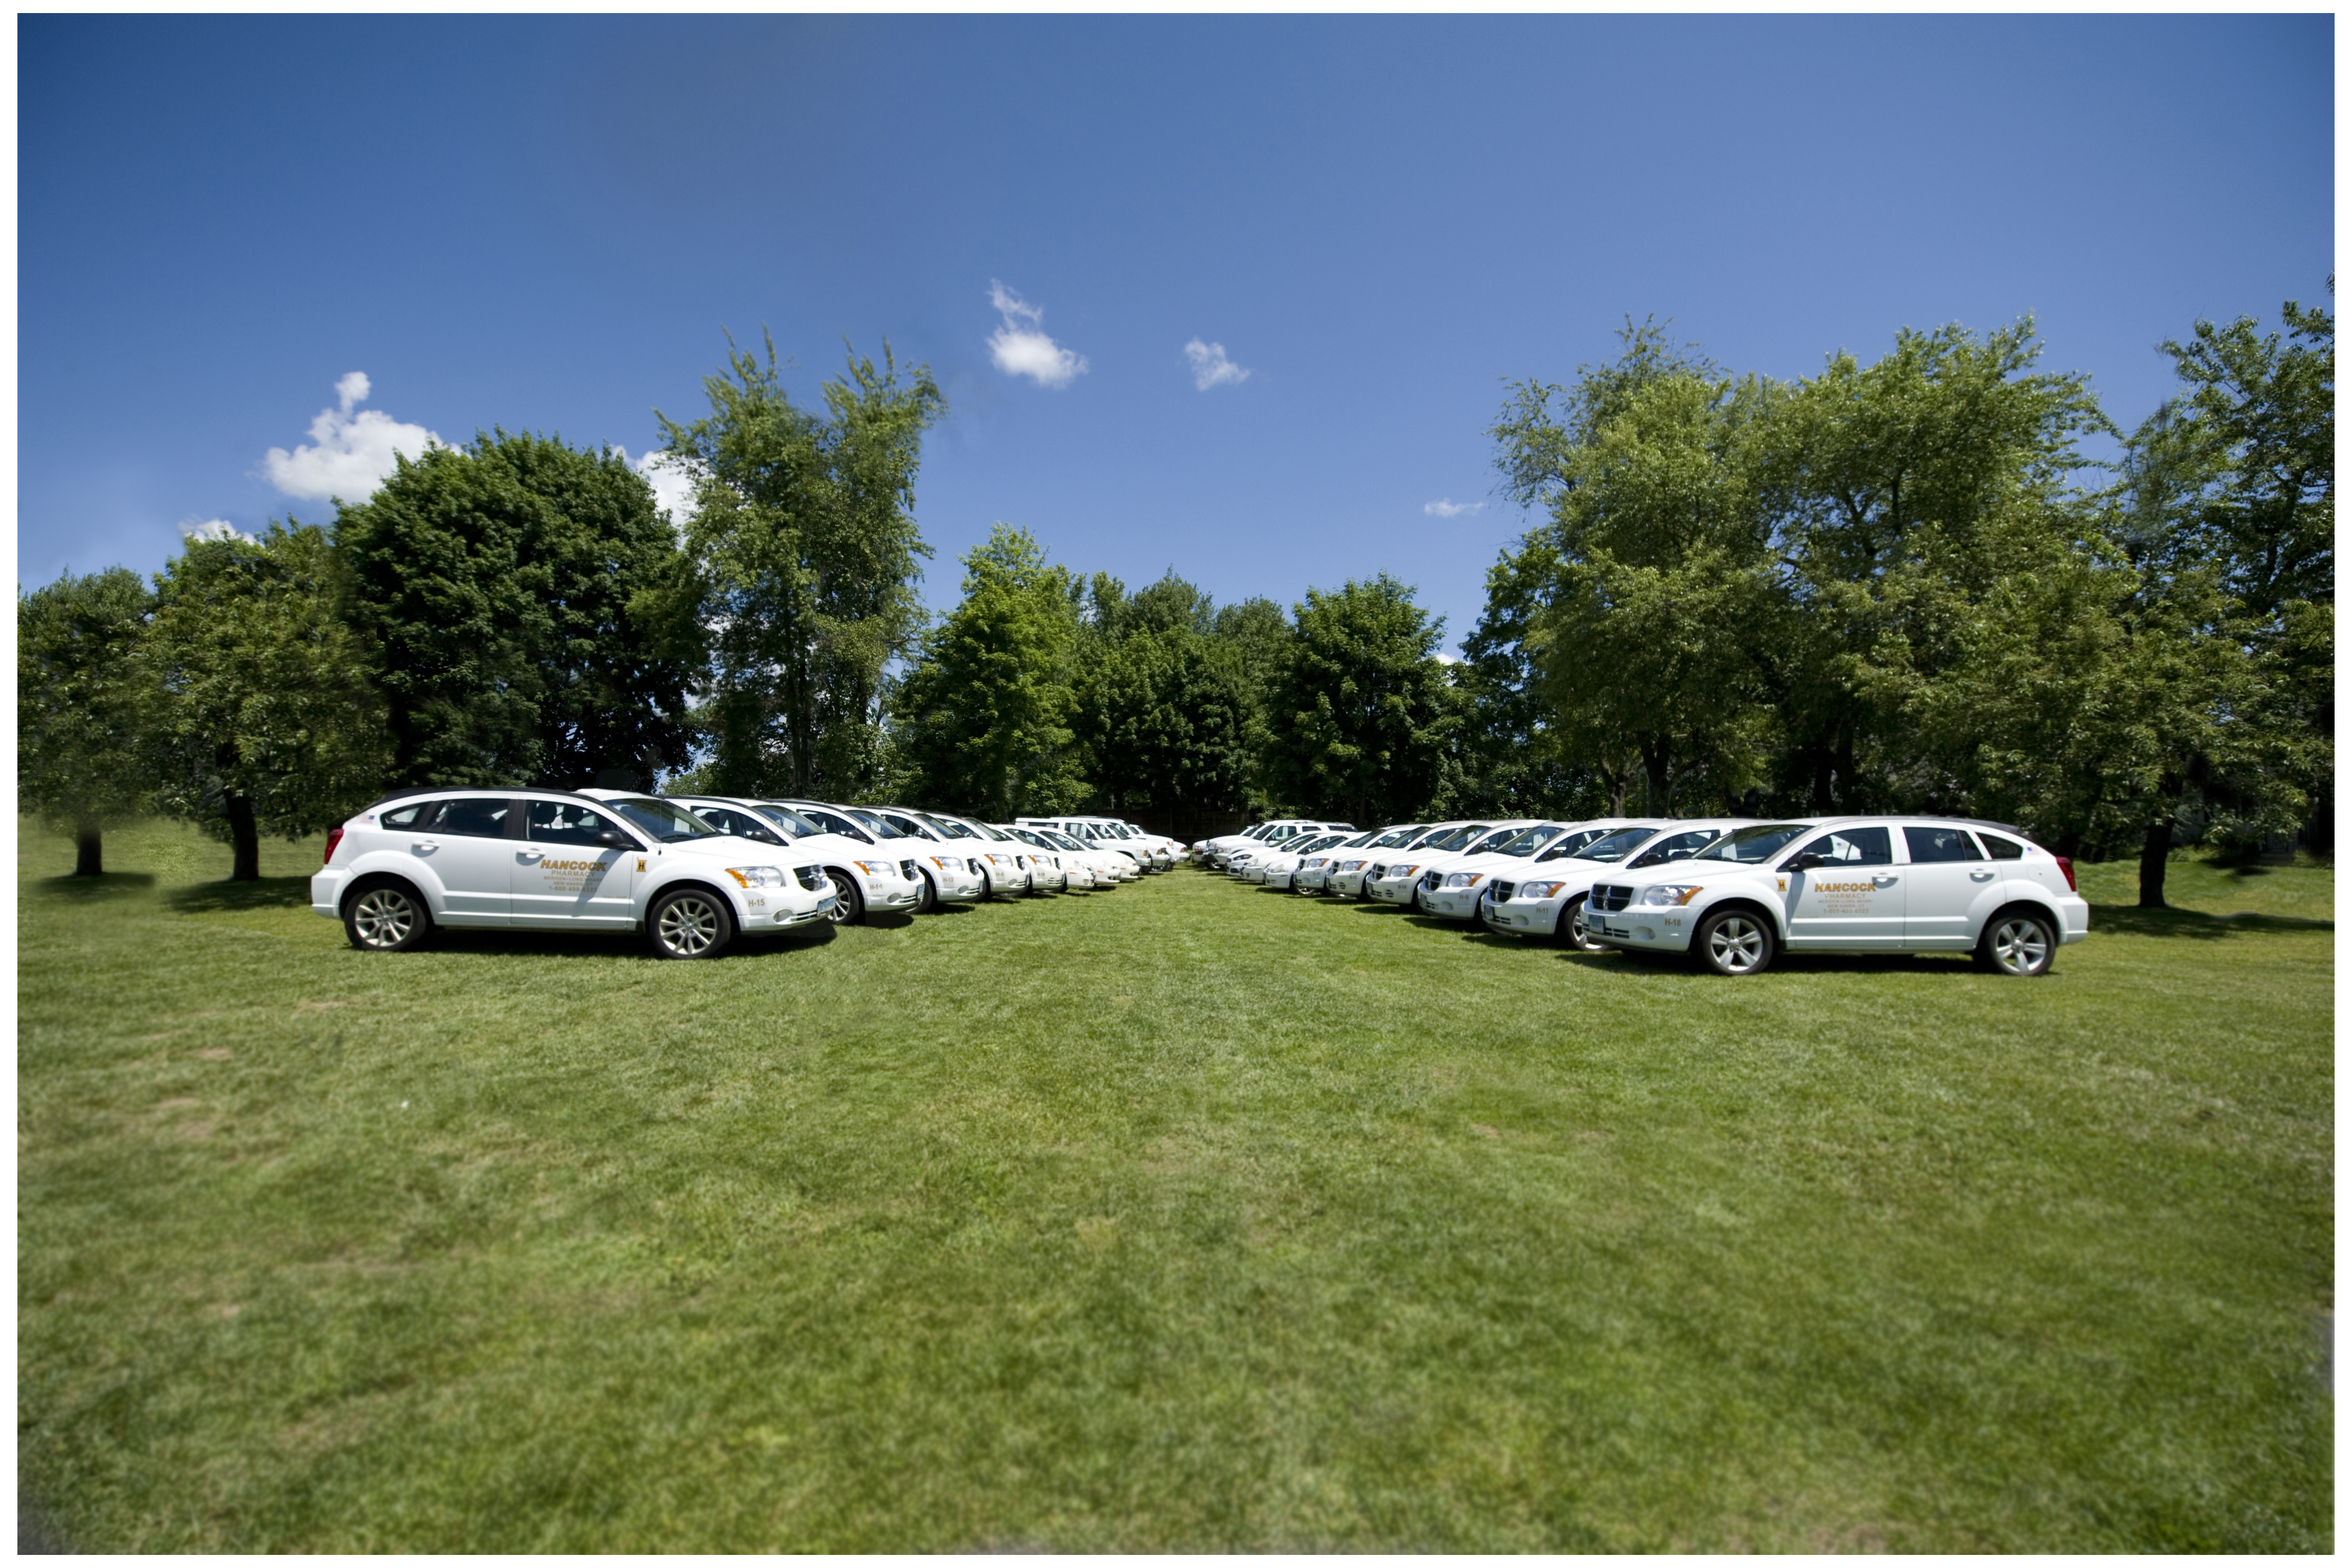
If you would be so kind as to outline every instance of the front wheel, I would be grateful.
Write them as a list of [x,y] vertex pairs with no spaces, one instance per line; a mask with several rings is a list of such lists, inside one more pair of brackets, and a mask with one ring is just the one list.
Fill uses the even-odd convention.
[[852,925],[859,923],[864,920],[866,909],[862,888],[845,870],[827,868],[827,875],[835,883],[835,901],[830,913],[830,920],[836,925]]
[[930,874],[927,871],[920,873],[920,886],[915,913],[929,912],[939,909],[940,900],[937,887]]
[[434,926],[424,899],[404,883],[386,880],[364,887],[345,904],[344,921],[350,945],[362,952],[394,952],[412,950],[425,942]]
[[1700,966],[1726,977],[1756,973],[1769,966],[1777,945],[1772,929],[1755,910],[1733,908],[1709,915],[1702,921],[1694,938],[1693,952]]
[[729,945],[736,931],[732,912],[719,895],[698,888],[686,888],[661,896],[649,912],[646,926],[650,945],[657,957],[674,960],[713,958]]
[[1577,896],[1565,901],[1562,906],[1555,934],[1559,944],[1575,952],[1591,952],[1596,945],[1584,934],[1580,922],[1585,905],[1584,896]]
[[2026,911],[2006,911],[1990,922],[1979,942],[1977,956],[1981,966],[1992,972],[2020,977],[2033,977],[2046,973],[2053,964],[2058,940],[2044,918]]

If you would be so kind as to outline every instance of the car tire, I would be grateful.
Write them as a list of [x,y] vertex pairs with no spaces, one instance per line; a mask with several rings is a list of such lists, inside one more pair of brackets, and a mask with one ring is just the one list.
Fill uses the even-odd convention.
[[1976,951],[1977,964],[1989,972],[2021,978],[2035,977],[2048,973],[2053,963],[2059,941],[2047,918],[2035,910],[2021,909],[2001,910],[1986,926]]
[[414,951],[429,938],[434,927],[427,904],[418,890],[404,881],[388,877],[363,880],[344,901],[343,910],[347,939],[354,949],[373,953]]
[[1574,952],[1593,952],[1596,945],[1582,934],[1579,923],[1585,903],[1585,896],[1580,895],[1572,898],[1563,903],[1555,933],[1557,943]]
[[983,870],[980,873],[981,879],[981,887],[977,902],[982,904],[992,901],[995,896],[992,879],[987,871]]
[[844,869],[826,868],[826,874],[835,882],[836,889],[835,902],[830,918],[835,925],[853,925],[862,923],[866,917],[866,903],[861,886]]
[[656,956],[666,960],[712,959],[729,947],[737,932],[731,907],[723,896],[700,887],[685,887],[660,895],[647,913],[646,928],[649,944]]
[[921,885],[914,912],[920,913],[934,911],[940,907],[940,900],[936,884],[929,872],[919,872]]
[[1769,919],[1751,908],[1736,907],[1713,912],[1702,920],[1693,938],[1692,955],[1701,968],[1728,978],[1758,973],[1769,966],[1777,950],[1776,935]]

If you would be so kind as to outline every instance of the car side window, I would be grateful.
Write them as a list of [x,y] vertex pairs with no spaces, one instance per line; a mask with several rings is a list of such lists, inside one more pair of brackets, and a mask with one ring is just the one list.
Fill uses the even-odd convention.
[[1990,858],[1996,860],[2019,860],[2023,858],[2025,847],[2021,842],[1990,833],[1979,833],[1978,837],[1987,850]]
[[918,839],[936,839],[939,835],[928,831],[911,819],[902,816],[886,813],[881,815],[882,818],[903,837]]
[[1724,835],[1717,829],[1704,829],[1673,835],[1660,840],[1631,863],[1629,868],[1639,868],[1685,859]]
[[577,802],[533,800],[528,805],[527,834],[533,843],[598,847],[599,836],[607,831],[619,831],[618,825],[597,811]]
[[1972,837],[1963,830],[1952,827],[1905,826],[1903,831],[1912,864],[1966,862],[1983,860],[1985,857],[1977,847]]
[[1822,836],[1804,846],[1798,853],[1818,855],[1824,863],[1843,866],[1892,865],[1892,847],[1889,830],[1884,826],[1851,828]]
[[504,837],[514,801],[501,797],[463,797],[446,801],[433,826],[436,831],[455,836]]
[[719,806],[696,807],[696,814],[718,828],[722,835],[740,837],[765,844],[781,846],[784,840],[750,814]]
[[858,843],[872,844],[876,841],[870,834],[845,817],[834,813],[805,807],[796,808],[799,814],[817,825],[824,831],[848,837]]
[[430,801],[404,806],[381,814],[378,825],[384,828],[408,832],[422,831],[430,824],[442,802]]

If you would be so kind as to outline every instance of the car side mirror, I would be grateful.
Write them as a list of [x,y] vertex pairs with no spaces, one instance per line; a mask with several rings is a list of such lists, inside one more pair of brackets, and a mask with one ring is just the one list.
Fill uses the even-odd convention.
[[1825,863],[1822,856],[1811,852],[1804,852],[1794,857],[1783,868],[1793,870],[1808,870],[1820,868]]
[[635,847],[634,842],[625,835],[616,829],[607,828],[599,832],[596,841],[600,847],[624,849]]

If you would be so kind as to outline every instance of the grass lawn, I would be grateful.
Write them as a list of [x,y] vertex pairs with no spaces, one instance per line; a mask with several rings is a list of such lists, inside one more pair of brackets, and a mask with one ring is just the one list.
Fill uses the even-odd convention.
[[631,941],[469,933],[413,956],[361,955],[304,906],[318,846],[267,847],[261,886],[226,886],[225,848],[163,826],[109,837],[104,885],[73,885],[64,840],[20,832],[19,1397],[21,1490],[71,1546],[112,1551],[1071,1548],[2331,1550],[2333,872],[2174,867],[2175,913],[2129,910],[2131,866],[2088,868],[2095,934],[2034,983],[1978,975],[1960,959],[1799,959],[1736,983],[1488,937],[1398,913],[1262,892],[1185,869],[1106,894],[962,910],[686,964],[652,963]]

